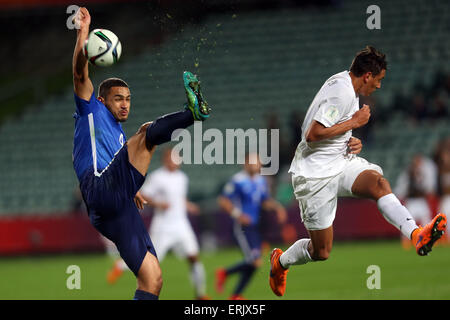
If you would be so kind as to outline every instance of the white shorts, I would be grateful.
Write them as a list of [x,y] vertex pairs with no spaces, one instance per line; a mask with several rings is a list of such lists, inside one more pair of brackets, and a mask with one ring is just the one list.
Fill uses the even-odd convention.
[[150,232],[150,237],[155,249],[159,261],[163,260],[168,251],[172,249],[177,256],[183,258],[198,255],[199,251],[199,247],[198,242],[190,224],[186,223],[178,228],[171,230],[165,230],[156,226],[151,229],[158,230]]
[[382,174],[384,174],[380,166],[370,163],[364,159],[359,157],[355,157],[345,161],[347,162],[342,172],[335,176],[323,178],[306,178],[302,176],[292,176],[292,182],[295,196],[299,203],[300,211],[302,220],[307,230],[322,230],[331,226],[335,218],[338,197],[356,197],[351,190],[354,182],[360,173],[367,170],[374,170]]

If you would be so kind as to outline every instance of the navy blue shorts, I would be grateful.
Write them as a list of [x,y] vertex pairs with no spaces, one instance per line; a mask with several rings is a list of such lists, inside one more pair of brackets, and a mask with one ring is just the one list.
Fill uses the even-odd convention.
[[250,263],[261,257],[261,248],[262,242],[259,230],[258,225],[242,226],[236,222],[234,224],[234,234],[238,244],[240,247],[244,255],[246,261]]
[[87,207],[91,223],[100,233],[110,240],[116,245],[120,255],[133,273],[137,276],[138,271],[147,252],[148,251],[156,257],[156,252],[137,208],[134,202],[134,198],[137,192],[145,181],[145,177],[135,168],[129,163],[127,146],[125,144],[116,155],[107,168],[97,175],[94,172],[93,168],[84,173],[80,183],[80,187],[82,195]]

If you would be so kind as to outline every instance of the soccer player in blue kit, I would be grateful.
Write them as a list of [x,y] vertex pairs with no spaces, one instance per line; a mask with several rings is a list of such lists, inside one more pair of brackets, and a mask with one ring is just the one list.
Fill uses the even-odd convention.
[[196,77],[189,72],[184,72],[183,79],[188,101],[184,111],[174,112],[142,125],[136,134],[127,140],[121,125],[128,117],[130,110],[130,91],[125,81],[117,78],[106,79],[99,86],[97,98],[88,71],[88,62],[82,52],[84,44],[88,37],[91,19],[87,8],[80,8],[75,17],[78,28],[73,58],[73,72],[74,96],[76,105],[73,156],[73,165],[80,183],[81,192],[87,207],[91,223],[102,235],[114,242],[121,256],[137,279],[137,289],[134,296],[135,300],[154,300],[158,299],[162,284],[161,269],[152,243],[138,210],[143,208],[145,202],[138,192],[144,182],[152,156],[157,145],[170,141],[172,133],[177,129],[189,127],[195,120],[202,121],[209,117],[209,107],[200,92],[200,86]]
[[219,293],[223,292],[223,288],[227,277],[236,273],[240,273],[240,278],[230,300],[240,300],[244,299],[241,294],[248,284],[254,273],[262,264],[261,257],[261,246],[262,242],[259,227],[261,209],[268,210],[275,210],[279,223],[284,223],[287,218],[287,214],[283,206],[271,197],[269,191],[267,181],[264,176],[260,175],[261,164],[258,155],[254,153],[246,154],[244,169],[233,176],[231,180],[225,186],[222,194],[218,200],[220,207],[228,213],[234,220],[234,235],[244,255],[244,260],[226,269],[221,268],[216,271],[216,289]]

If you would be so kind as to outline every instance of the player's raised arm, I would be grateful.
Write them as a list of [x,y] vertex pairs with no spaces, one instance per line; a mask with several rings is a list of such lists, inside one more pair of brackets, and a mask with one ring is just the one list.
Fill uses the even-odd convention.
[[88,62],[86,58],[83,53],[83,48],[84,44],[88,37],[91,18],[87,9],[83,7],[80,8],[75,16],[75,22],[77,27],[80,27],[77,30],[77,39],[74,51],[73,60],[73,74],[74,90],[77,96],[85,100],[89,100],[93,92],[93,84],[89,78],[88,67]]

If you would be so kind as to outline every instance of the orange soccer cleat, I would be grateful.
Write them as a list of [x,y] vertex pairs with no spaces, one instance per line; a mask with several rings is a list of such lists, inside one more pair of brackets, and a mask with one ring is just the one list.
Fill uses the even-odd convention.
[[285,292],[286,286],[286,277],[289,270],[282,267],[279,260],[281,255],[284,252],[280,249],[276,248],[272,251],[270,258],[271,269],[270,270],[269,283],[271,288],[275,295],[279,296],[283,296]]
[[123,273],[123,270],[119,267],[119,263],[120,262],[116,261],[113,266],[111,270],[108,272],[107,277],[107,281],[109,284],[113,284],[120,278]]
[[245,297],[239,294],[234,294],[228,299],[231,300],[248,300],[245,298],[243,298]]
[[434,244],[437,240],[439,240],[444,233],[445,232],[447,220],[445,214],[439,213],[433,218],[431,222],[424,227],[420,227],[414,230],[412,234],[412,241],[416,248],[416,252],[421,256],[424,256],[431,252]]

